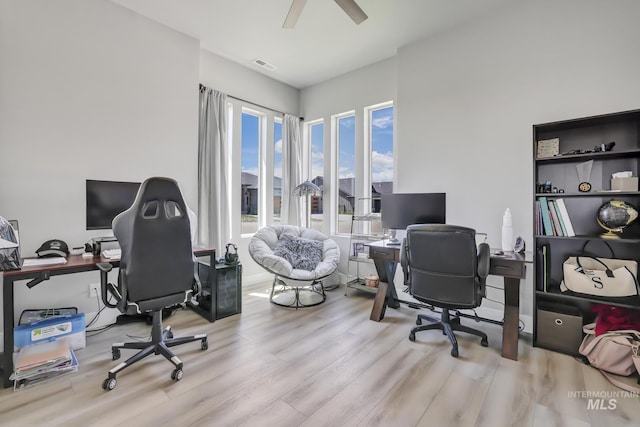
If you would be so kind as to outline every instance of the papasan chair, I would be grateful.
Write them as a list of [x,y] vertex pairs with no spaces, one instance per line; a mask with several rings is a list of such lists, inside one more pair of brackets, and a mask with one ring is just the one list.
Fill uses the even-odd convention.
[[275,274],[269,301],[277,305],[285,307],[309,307],[323,303],[326,299],[325,290],[322,280],[334,272],[337,268],[340,257],[339,248],[335,242],[317,230],[288,225],[275,225],[262,228],[255,233],[249,244],[249,253],[253,260],[268,271]]

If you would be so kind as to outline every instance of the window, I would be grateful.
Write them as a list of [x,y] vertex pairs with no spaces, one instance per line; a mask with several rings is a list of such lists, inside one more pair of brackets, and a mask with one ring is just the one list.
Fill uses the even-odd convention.
[[[309,140],[311,159],[311,181],[315,184],[322,190],[324,189],[324,123],[311,123],[308,125],[309,133]],[[311,228],[323,232],[323,197],[320,195],[311,198]]]
[[261,116],[247,112],[242,112],[241,158],[241,234],[255,233],[258,229],[259,185],[260,132],[261,122]]
[[338,117],[336,126],[337,132],[338,159],[337,163],[338,167],[338,192],[337,196],[338,200],[337,206],[338,210],[338,222],[337,233],[350,233],[351,216],[354,210],[356,182],[355,167],[355,115],[351,114],[346,116]]
[[281,218],[282,172],[282,120],[278,119],[274,119],[274,161],[273,165],[274,169],[273,178],[273,224],[279,224]]
[[379,108],[373,107],[368,110],[369,114],[370,160],[371,193],[372,201],[371,211],[376,213],[380,212],[380,195],[393,193],[394,162],[393,149],[393,134],[394,130],[393,119],[393,106],[386,106]]

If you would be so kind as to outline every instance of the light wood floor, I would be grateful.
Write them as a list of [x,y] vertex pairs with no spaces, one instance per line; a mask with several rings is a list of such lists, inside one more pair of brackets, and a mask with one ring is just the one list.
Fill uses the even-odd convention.
[[[452,359],[447,338],[436,331],[418,332],[415,344],[408,340],[408,332],[415,322],[416,311],[405,306],[387,310],[385,319],[379,323],[368,320],[373,295],[353,291],[345,298],[342,289],[329,292],[326,304],[296,311],[271,305],[266,297],[267,284],[244,288],[243,313],[211,323],[184,309],[168,319],[176,336],[208,332],[209,350],[202,351],[198,342],[175,348],[185,365],[183,379],[176,383],[169,378],[173,366],[160,356],[151,357],[120,374],[116,389],[107,393],[100,388],[108,370],[117,363],[111,360],[110,343],[128,340],[126,335],[141,336],[149,333],[146,324],[120,326],[87,339],[88,347],[77,352],[80,372],[50,382],[15,392],[9,389],[0,391],[0,425],[22,426],[157,425],[246,426],[517,426],[611,426],[640,425],[639,398],[617,398],[615,410],[587,410],[587,399],[568,396],[573,391],[617,391],[599,372],[564,355],[532,347],[527,336],[521,337],[518,362],[500,358],[501,328],[491,324],[474,324],[489,334],[489,348],[480,347],[479,339],[459,334],[460,358]],[[123,349],[123,361],[131,353]]]

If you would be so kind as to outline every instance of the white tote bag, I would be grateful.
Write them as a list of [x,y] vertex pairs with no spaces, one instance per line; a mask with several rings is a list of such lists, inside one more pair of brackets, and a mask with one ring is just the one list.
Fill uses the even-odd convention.
[[633,260],[611,259],[586,256],[570,257],[563,263],[563,273],[564,277],[560,287],[563,292],[567,290],[578,293],[603,297],[625,297],[638,295],[637,262]]

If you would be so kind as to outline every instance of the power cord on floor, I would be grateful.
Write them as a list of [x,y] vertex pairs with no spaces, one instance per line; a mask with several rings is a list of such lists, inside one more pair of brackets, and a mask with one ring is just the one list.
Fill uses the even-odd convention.
[[96,295],[97,306],[98,310],[92,319],[87,323],[86,328],[86,336],[91,337],[99,334],[107,330],[116,325],[116,322],[94,329],[88,329],[92,326],[97,322],[100,317],[101,313],[108,307],[104,306],[101,306],[101,300],[99,295]]

